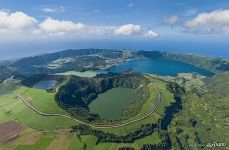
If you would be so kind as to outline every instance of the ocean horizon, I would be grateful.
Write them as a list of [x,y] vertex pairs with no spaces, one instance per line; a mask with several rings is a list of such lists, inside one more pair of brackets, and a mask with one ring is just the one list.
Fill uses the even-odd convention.
[[207,56],[225,58],[229,58],[229,44],[226,39],[217,39],[219,40],[214,39],[208,40],[194,39],[190,40],[188,39],[174,38],[173,40],[169,39],[160,39],[162,38],[148,40],[144,39],[131,39],[125,40],[127,39],[116,39],[115,40],[109,39],[85,40],[65,40],[57,42],[51,40],[35,42],[17,42],[13,44],[11,43],[5,43],[0,46],[1,51],[0,60],[5,60],[26,57],[38,55],[71,49],[85,49],[89,48],[108,49],[119,49],[136,50],[159,51],[171,52],[184,53],[192,53],[200,55]]

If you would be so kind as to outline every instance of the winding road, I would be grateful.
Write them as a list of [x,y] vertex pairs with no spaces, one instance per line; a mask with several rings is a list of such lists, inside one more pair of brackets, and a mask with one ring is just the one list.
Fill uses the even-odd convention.
[[17,96],[23,101],[26,106],[27,106],[35,112],[39,114],[39,115],[46,116],[59,116],[67,118],[82,124],[89,126],[93,128],[101,129],[110,128],[118,128],[134,123],[142,120],[148,117],[153,113],[160,103],[161,101],[161,95],[158,89],[156,88],[158,94],[158,98],[157,102],[153,107],[151,111],[145,115],[137,119],[135,119],[131,121],[121,124],[111,125],[97,125],[84,122],[67,115],[54,113],[48,113],[42,112],[39,110],[35,108],[30,104],[28,103],[26,99],[21,96],[21,94],[17,93]]

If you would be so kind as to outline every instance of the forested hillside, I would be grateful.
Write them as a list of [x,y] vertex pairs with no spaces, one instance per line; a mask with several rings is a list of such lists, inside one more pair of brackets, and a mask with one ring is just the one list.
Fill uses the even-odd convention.
[[115,50],[95,49],[81,49],[77,50],[67,50],[54,53],[47,54],[36,56],[24,58],[17,60],[8,61],[0,64],[0,81],[12,75],[17,74],[29,76],[35,74],[50,74],[68,71],[81,71],[98,69],[105,68],[120,62],[124,61],[124,60],[132,57],[131,53],[126,52],[121,50]]

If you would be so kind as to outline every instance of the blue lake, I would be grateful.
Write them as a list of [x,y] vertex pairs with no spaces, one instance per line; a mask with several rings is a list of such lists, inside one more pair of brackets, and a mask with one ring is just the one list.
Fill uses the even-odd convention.
[[128,70],[130,67],[134,72],[149,73],[156,74],[166,76],[177,76],[179,72],[180,73],[197,73],[201,75],[207,76],[211,76],[214,75],[213,73],[208,71],[191,65],[181,62],[172,60],[158,59],[143,59],[139,60],[133,60],[125,62],[121,64],[110,69],[109,71],[113,72],[118,73]]
[[43,89],[48,89],[54,86],[55,86],[55,85],[57,81],[53,80],[50,80],[46,81],[41,81],[37,83],[33,86],[34,88]]

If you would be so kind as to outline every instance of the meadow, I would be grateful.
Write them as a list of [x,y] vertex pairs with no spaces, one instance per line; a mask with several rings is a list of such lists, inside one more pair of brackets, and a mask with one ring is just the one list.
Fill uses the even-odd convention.
[[[17,93],[23,93],[22,95],[26,97],[28,100],[33,106],[46,112],[53,112],[65,113],[65,111],[59,108],[55,102],[52,94],[47,93],[45,90],[33,89],[32,89],[25,87],[16,85],[12,85],[10,86],[14,86],[15,90],[11,92],[13,93],[0,95],[0,123],[5,122],[11,120],[16,120],[16,121],[21,123],[24,125],[32,128],[41,129],[53,130],[63,128],[67,128],[73,125],[77,124],[77,123],[71,120],[62,117],[50,116],[42,116],[38,114],[29,108],[23,103],[21,99],[16,96]],[[7,85],[1,85],[3,90],[4,86],[9,86]],[[4,83],[2,84],[6,84],[8,83]]]
[[[60,149],[73,150],[81,149],[85,148],[91,150],[115,150],[123,146],[132,147],[136,149],[140,149],[144,144],[157,144],[161,141],[159,136],[157,132],[138,140],[133,143],[106,143],[96,144],[96,137],[91,135],[81,136],[80,140],[75,134],[68,132],[68,128],[72,126],[78,124],[71,120],[61,117],[52,117],[42,116],[36,113],[26,106],[16,95],[17,93],[21,93],[32,106],[44,112],[53,113],[57,113],[66,114],[66,112],[57,105],[54,99],[54,93],[47,93],[46,90],[25,87],[14,84],[2,83],[1,86],[1,90],[5,89],[11,89],[11,93],[7,92],[0,95],[0,118],[0,123],[5,122],[11,120],[15,120],[25,126],[25,129],[16,140],[11,141],[1,146],[0,150],[4,149],[5,150],[9,149],[22,150],[31,150],[29,149],[37,150],[44,149],[53,150]],[[117,135],[125,135],[134,131],[142,125],[152,123],[156,123],[163,114],[163,107],[167,106],[172,100],[172,94],[166,90],[166,83],[160,80],[152,79],[152,83],[147,86],[150,90],[150,97],[146,101],[137,115],[133,117],[129,118],[129,120],[134,119],[148,113],[156,102],[158,98],[156,91],[156,86],[161,94],[163,101],[161,104],[162,106],[158,107],[154,113],[147,118],[139,122],[134,123],[121,128],[105,129],[100,129],[109,133],[113,133]],[[130,89],[117,88],[119,90],[111,92],[111,94],[117,95],[121,98],[125,97],[127,92],[133,92],[132,98],[135,96],[134,91],[129,91]],[[124,99],[118,99],[119,101]],[[109,107],[108,105],[105,106]]]

